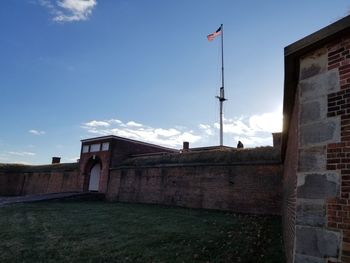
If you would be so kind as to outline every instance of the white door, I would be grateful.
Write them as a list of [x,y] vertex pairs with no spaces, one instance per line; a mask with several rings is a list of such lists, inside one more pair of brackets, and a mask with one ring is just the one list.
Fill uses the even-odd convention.
[[101,166],[100,164],[95,164],[91,170],[90,175],[89,187],[88,190],[91,191],[98,191],[99,189],[99,182],[100,178]]

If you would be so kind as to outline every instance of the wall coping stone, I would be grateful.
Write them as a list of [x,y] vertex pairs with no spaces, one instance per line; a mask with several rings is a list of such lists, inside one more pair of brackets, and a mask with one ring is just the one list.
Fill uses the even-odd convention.
[[138,164],[132,165],[122,165],[115,167],[110,168],[110,170],[131,169],[136,168],[134,167],[141,168],[160,168],[175,167],[179,167],[204,166],[202,167],[209,166],[238,166],[259,165],[282,165],[281,161],[254,161],[250,162],[242,162],[222,163],[187,163],[167,164],[161,164],[141,165],[136,165]]

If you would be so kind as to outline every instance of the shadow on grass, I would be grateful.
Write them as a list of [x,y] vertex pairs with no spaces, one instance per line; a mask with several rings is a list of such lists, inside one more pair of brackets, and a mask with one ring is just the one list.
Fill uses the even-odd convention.
[[284,261],[281,231],[281,218],[276,216],[257,216],[237,214],[217,211],[198,210],[150,205],[100,202],[47,202],[20,204],[0,208],[0,262],[177,262],[261,262],[280,263]]

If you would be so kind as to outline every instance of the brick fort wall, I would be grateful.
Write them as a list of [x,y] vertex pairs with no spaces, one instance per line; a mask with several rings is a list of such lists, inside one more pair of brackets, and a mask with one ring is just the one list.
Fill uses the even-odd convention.
[[46,193],[68,192],[73,191],[81,191],[81,188],[79,184],[79,170],[78,163],[73,163],[71,164],[60,164],[36,166],[4,164],[0,165],[0,195],[6,196],[17,195],[39,194]]
[[[166,156],[151,158],[135,158],[110,170],[110,180],[107,193],[107,199],[111,201],[146,203],[151,203],[196,208],[227,210],[237,212],[259,214],[281,214],[282,178],[282,166],[278,154],[271,146],[267,149],[264,157],[268,156],[269,160],[259,159],[259,155],[254,156],[254,150],[212,153],[207,153],[197,159],[201,153],[193,153],[173,154]],[[228,156],[231,162],[226,162]],[[193,155],[198,155],[194,159]],[[202,162],[205,158],[206,162]]]

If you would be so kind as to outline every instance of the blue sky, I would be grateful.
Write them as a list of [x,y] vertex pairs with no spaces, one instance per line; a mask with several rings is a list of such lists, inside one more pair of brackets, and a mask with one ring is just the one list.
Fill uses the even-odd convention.
[[220,38],[208,43],[205,36],[214,31],[223,23],[225,42],[225,92],[228,100],[224,105],[225,127],[223,144],[235,147],[239,139],[248,147],[271,144],[271,132],[281,130],[283,87],[283,47],[349,14],[350,2],[341,0],[333,1],[298,1],[166,0],[2,0],[0,11],[0,91],[1,96],[0,162],[17,162],[37,164],[50,162],[51,156],[61,156],[64,162],[72,161],[79,157],[81,139],[112,134],[181,149],[182,141],[187,140],[191,146],[217,145],[219,141],[218,133],[219,105],[216,97],[220,86]]

